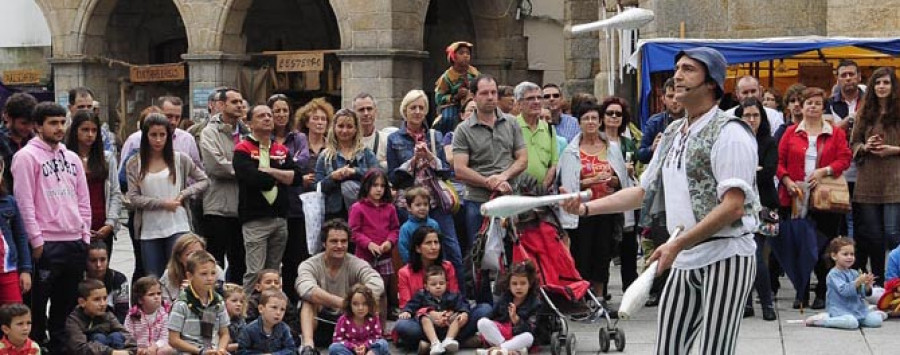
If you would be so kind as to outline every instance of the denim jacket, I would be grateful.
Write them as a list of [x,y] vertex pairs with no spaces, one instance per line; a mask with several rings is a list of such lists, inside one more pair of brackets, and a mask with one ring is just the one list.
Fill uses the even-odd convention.
[[339,212],[342,208],[343,204],[343,200],[341,192],[341,185],[342,181],[333,180],[330,176],[332,172],[349,164],[351,166],[355,168],[357,172],[343,181],[353,180],[361,181],[366,172],[374,168],[380,168],[377,159],[373,152],[367,148],[360,151],[351,161],[336,153],[333,159],[327,159],[325,153],[327,149],[320,154],[316,164],[316,182],[321,184],[321,189],[326,198],[325,207],[326,213],[332,213]]
[[23,221],[15,200],[11,194],[0,197],[0,229],[3,235],[3,246],[0,258],[3,262],[0,268],[0,273],[15,272],[13,271],[32,273],[31,252],[27,234],[25,230]]
[[[414,178],[408,169],[408,163],[414,155],[415,142],[412,136],[408,133],[405,122],[399,130],[393,133],[388,137],[387,148],[387,156],[388,176],[392,183],[397,187],[402,188],[411,186]],[[449,177],[450,171],[441,142],[443,141],[443,135],[439,132],[432,129],[425,134],[425,142],[429,151],[434,150],[432,153],[436,155],[439,161],[437,175],[443,178]],[[432,144],[432,136],[435,140]]]

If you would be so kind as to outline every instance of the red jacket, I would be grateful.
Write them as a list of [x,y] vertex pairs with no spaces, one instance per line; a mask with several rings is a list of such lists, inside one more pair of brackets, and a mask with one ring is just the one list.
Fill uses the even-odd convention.
[[[794,182],[805,181],[805,155],[808,145],[808,136],[805,130],[805,121],[788,127],[779,143],[778,152],[778,165],[776,174],[780,182],[784,176],[789,176]],[[830,166],[834,176],[839,176],[849,167],[852,156],[845,132],[840,128],[832,125],[826,121],[822,132],[817,138],[818,160],[815,168]],[[782,206],[791,206],[790,196],[782,183],[779,187],[779,201]]]

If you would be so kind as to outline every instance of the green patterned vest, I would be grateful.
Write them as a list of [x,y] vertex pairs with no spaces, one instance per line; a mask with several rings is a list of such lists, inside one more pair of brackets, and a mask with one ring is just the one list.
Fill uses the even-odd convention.
[[[716,188],[718,184],[712,170],[711,151],[724,125],[732,121],[738,122],[747,130],[748,134],[753,135],[751,128],[739,118],[727,115],[724,111],[719,110],[706,126],[701,129],[687,144],[682,158],[686,165],[686,171],[691,202],[691,208],[696,221],[700,221],[704,218],[719,204]],[[657,159],[662,159],[654,165],[657,170],[655,175],[656,179],[649,184],[642,205],[641,226],[649,227],[653,216],[665,211],[664,189],[662,181],[662,168],[665,160],[668,156],[678,130],[685,124],[687,120],[683,118],[675,121],[666,128],[660,146],[661,150]],[[754,189],[745,200],[744,208],[745,212],[754,215],[760,208],[755,182],[751,180],[750,185]],[[741,221],[736,220],[734,226],[740,225]]]

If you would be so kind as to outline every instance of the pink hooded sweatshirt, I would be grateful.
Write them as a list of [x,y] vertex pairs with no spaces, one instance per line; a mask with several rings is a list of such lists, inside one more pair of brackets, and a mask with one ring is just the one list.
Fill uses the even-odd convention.
[[69,151],[61,142],[53,149],[39,137],[34,137],[13,158],[11,167],[14,180],[14,193],[32,248],[40,247],[47,241],[67,241],[82,240],[86,243],[90,243],[90,229],[91,213],[89,191],[82,163],[76,153]]

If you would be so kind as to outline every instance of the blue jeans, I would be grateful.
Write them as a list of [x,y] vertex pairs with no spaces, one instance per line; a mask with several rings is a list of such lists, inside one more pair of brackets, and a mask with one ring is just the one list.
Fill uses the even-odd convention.
[[116,350],[124,349],[126,340],[124,335],[119,332],[108,333],[110,334],[97,333],[90,335],[90,342],[102,344]]
[[452,215],[432,210],[429,216],[437,222],[444,237],[442,240],[442,248],[444,259],[452,263],[456,272],[460,293],[465,295],[465,270],[463,266],[460,244],[456,231]]
[[[398,345],[409,349],[417,349],[419,341],[426,340],[422,327],[418,320],[412,319],[398,320],[394,328],[398,335],[400,342]],[[474,308],[470,310],[468,321],[465,326],[461,329],[457,338],[462,341],[475,335],[477,331],[477,323],[479,319],[489,316],[492,310],[491,306],[487,304],[477,304]]]
[[856,203],[854,206],[855,240],[857,244],[856,261],[855,268],[866,269],[866,264],[871,261],[871,272],[877,276],[876,284],[884,283],[885,265],[885,253],[897,247],[900,242],[900,204],[880,204]]
[[861,327],[877,328],[881,327],[883,320],[879,312],[869,312],[864,318],[858,319],[852,315],[848,314],[835,317],[830,317],[824,320],[814,323],[815,325],[829,328],[850,329],[857,329]]
[[166,268],[168,261],[171,256],[173,247],[178,238],[185,233],[177,233],[165,238],[145,240],[141,240],[142,260],[145,271],[147,275],[154,275],[158,277],[162,275]]
[[[389,355],[390,351],[388,342],[384,339],[379,339],[372,344],[369,348],[375,355]],[[356,352],[348,347],[341,343],[334,343],[329,346],[328,350],[330,355],[356,355]]]

